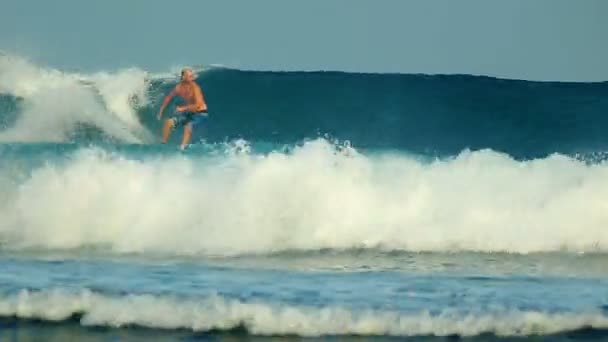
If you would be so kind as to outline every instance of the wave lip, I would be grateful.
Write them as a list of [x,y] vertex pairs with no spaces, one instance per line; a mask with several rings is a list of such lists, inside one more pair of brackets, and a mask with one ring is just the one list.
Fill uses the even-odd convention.
[[[105,136],[121,142],[140,143],[151,140],[151,135],[139,120],[137,109],[146,105],[149,85],[147,72],[134,68],[127,69],[113,73],[101,72],[90,74],[67,73],[54,69],[37,66],[22,58],[0,55],[0,94],[7,94],[19,99],[19,112],[14,121],[0,131],[0,142],[61,142],[72,141],[75,134],[87,127],[91,130],[98,130]],[[6,113],[0,113],[0,118]]]
[[22,290],[17,295],[0,297],[0,316],[22,319],[37,319],[45,321],[62,321],[77,316],[83,326],[97,326],[118,327],[135,326],[168,330],[185,329],[202,332],[211,331],[229,331],[243,327],[252,335],[293,335],[311,337],[331,335],[386,336],[476,336],[484,334],[492,334],[498,336],[516,336],[549,335],[584,329],[608,330],[608,317],[601,312],[575,313],[550,313],[537,311],[505,310],[486,313],[465,313],[449,310],[436,314],[426,312],[416,313],[405,313],[377,310],[363,310],[335,307],[298,307],[259,302],[245,302],[215,295],[199,299],[180,298],[171,296],[133,295],[114,297],[87,290],[74,293],[59,289],[37,291]]

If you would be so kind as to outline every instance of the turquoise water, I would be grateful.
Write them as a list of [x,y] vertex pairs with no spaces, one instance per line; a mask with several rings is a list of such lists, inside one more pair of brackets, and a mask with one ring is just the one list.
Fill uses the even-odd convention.
[[185,152],[177,150],[178,130],[168,145],[158,145],[160,123],[154,119],[161,97],[175,82],[175,76],[151,75],[136,69],[107,74],[79,75],[49,70],[20,61],[11,69],[0,63],[0,212],[0,341],[78,341],[341,340],[565,340],[608,339],[608,234],[606,140],[603,127],[608,95],[605,83],[546,83],[502,80],[469,76],[369,75],[335,73],[269,73],[219,69],[197,70],[211,107],[209,123]]
[[[106,340],[118,336],[131,339],[145,338],[146,334],[181,340],[206,340],[215,336],[244,338],[240,329],[256,334],[313,337],[321,335],[371,335],[377,338],[395,336],[459,335],[471,338],[486,333],[495,333],[499,339],[524,335],[552,335],[565,339],[564,330],[580,330],[592,325],[600,337],[608,322],[605,315],[607,299],[606,256],[550,254],[525,256],[476,254],[382,253],[371,251],[322,252],[257,256],[190,258],[171,258],[134,255],[118,257],[104,253],[79,251],[46,253],[32,252],[2,255],[2,267],[0,312],[6,317],[19,317],[20,321],[6,320],[0,338],[8,339],[15,334],[36,335],[35,331],[57,334],[79,334],[93,340]],[[43,320],[44,324],[21,320],[29,318]]]
[[[195,146],[183,153],[174,146],[18,144],[3,145],[3,189],[0,268],[0,314],[3,318],[0,338],[11,340],[61,339],[68,335],[91,341],[145,340],[153,336],[167,340],[254,339],[263,337],[375,339],[408,338],[441,339],[449,335],[478,340],[532,337],[569,340],[589,336],[604,338],[608,320],[607,237],[604,228],[602,200],[592,200],[604,183],[605,165],[558,156],[524,163],[493,152],[474,152],[440,160],[378,151],[364,153],[319,139],[282,149],[265,145],[253,147],[244,142]],[[457,185],[475,175],[477,181],[459,189]],[[466,194],[467,201],[454,202],[453,193]],[[506,198],[488,198],[489,187]],[[591,216],[586,220],[572,220],[583,212]],[[570,212],[555,212],[564,205],[572,207]],[[483,212],[494,212],[491,221]],[[577,209],[582,197],[588,202]]]

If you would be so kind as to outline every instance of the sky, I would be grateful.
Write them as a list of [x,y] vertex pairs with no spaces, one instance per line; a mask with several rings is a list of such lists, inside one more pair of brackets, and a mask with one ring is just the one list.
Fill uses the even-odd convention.
[[117,69],[135,66],[154,72],[167,71],[183,65],[205,65],[218,64],[236,68],[262,70],[324,70],[442,74],[469,74],[533,80],[580,81],[608,81],[608,0],[277,0],[111,0],[95,1],[73,0],[3,0],[0,6],[0,51],[24,56],[36,62],[63,69],[92,71]]

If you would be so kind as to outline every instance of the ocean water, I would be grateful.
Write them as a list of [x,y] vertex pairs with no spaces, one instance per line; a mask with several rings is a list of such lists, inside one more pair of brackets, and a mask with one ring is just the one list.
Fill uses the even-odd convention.
[[21,58],[0,55],[0,341],[234,341],[299,340],[546,341],[608,340],[608,134],[608,83],[560,83],[507,80],[465,75],[391,75],[324,72],[262,72],[202,67],[195,69],[211,110],[208,126],[196,131],[192,146],[183,152],[176,149],[182,132],[176,131],[168,145],[159,144],[160,123],[154,118],[163,96],[177,81],[177,73],[154,74],[138,69],[82,74],[39,66]]

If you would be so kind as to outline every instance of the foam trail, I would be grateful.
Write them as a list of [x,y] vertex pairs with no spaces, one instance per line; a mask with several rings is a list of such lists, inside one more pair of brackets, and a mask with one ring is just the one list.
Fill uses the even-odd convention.
[[136,295],[113,297],[86,290],[76,293],[54,289],[36,292],[24,290],[15,295],[0,297],[0,316],[12,316],[25,319],[29,318],[56,321],[64,320],[77,313],[82,314],[81,324],[86,325],[117,327],[129,325],[165,329],[190,329],[194,331],[229,330],[243,325],[250,333],[260,335],[297,335],[302,336],[347,335],[430,336],[446,336],[450,335],[471,336],[490,333],[501,336],[547,335],[584,328],[608,329],[608,318],[599,312],[577,313],[547,313],[539,311],[504,310],[486,313],[462,313],[447,310],[439,314],[433,315],[427,312],[415,313],[402,313],[378,310],[359,310],[337,307],[301,307],[259,302],[244,302],[217,296],[189,299],[170,296]]
[[99,73],[88,75],[61,72],[54,69],[39,67],[23,59],[9,56],[0,56],[0,92],[25,99],[14,125],[0,131],[0,142],[37,142],[44,141],[57,142],[68,141],[81,124],[92,125],[100,130],[106,135],[124,142],[137,143],[150,139],[150,134],[139,122],[132,100],[137,99],[139,105],[146,104],[147,74],[139,69],[128,69],[115,73]]
[[[604,164],[590,165],[559,155],[528,162],[518,162],[505,155],[490,151],[464,152],[456,158],[429,163],[399,155],[366,156],[351,150],[342,154],[324,139],[302,145],[289,154],[275,152],[266,156],[246,154],[207,156],[163,156],[134,160],[98,149],[82,149],[65,161],[50,162],[34,170],[24,179],[4,182],[5,201],[0,201],[0,239],[5,241],[5,247],[78,248],[91,245],[104,246],[115,252],[158,252],[174,254],[219,254],[262,253],[294,249],[347,248],[374,248],[416,251],[468,251],[525,253],[555,251],[608,252],[608,201],[608,166]],[[7,164],[5,172],[14,174]]]

